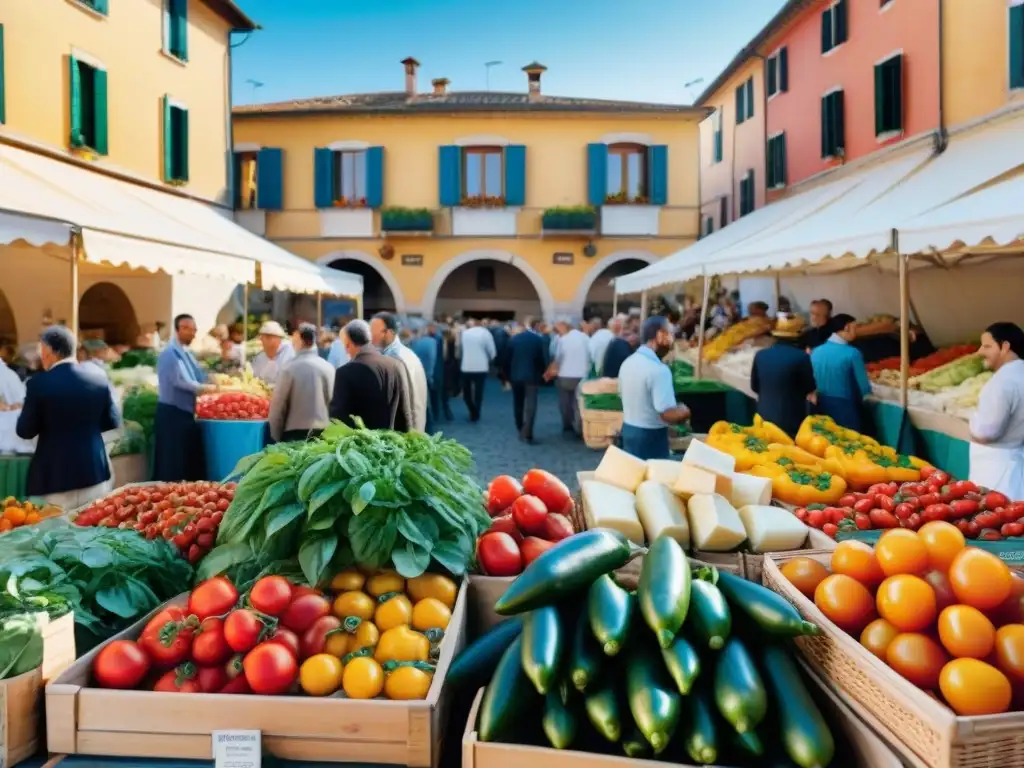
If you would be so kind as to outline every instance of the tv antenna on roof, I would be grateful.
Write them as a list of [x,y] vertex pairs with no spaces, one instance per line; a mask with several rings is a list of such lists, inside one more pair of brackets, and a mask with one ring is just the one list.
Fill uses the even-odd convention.
[[264,87],[264,83],[250,78],[245,81],[252,87],[254,97],[258,89]]
[[497,66],[501,65],[504,63],[498,59],[493,61],[489,61],[484,63],[485,69],[485,76],[486,90],[489,91],[490,89],[490,76],[491,68]]
[[684,86],[688,91],[688,95],[691,101],[693,100],[694,96],[692,91],[693,87],[704,83],[704,78],[700,77],[685,83]]

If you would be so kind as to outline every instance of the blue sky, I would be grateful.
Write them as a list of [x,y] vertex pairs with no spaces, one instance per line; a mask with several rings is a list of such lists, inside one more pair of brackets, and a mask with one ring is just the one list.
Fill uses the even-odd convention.
[[[784,0],[519,0],[512,2],[475,0],[239,0],[243,9],[263,27],[234,50],[234,100],[239,104],[348,93],[401,90],[405,81],[400,61],[411,54],[420,61],[419,90],[429,90],[431,78],[449,77],[452,90],[483,90],[486,84],[485,61],[504,62],[490,69],[491,90],[525,91],[527,79],[520,67],[536,59],[548,67],[541,86],[547,94],[688,104],[727,64],[733,56],[780,8]],[[701,78],[705,81],[686,89],[685,83]],[[264,84],[255,89],[250,80]]]

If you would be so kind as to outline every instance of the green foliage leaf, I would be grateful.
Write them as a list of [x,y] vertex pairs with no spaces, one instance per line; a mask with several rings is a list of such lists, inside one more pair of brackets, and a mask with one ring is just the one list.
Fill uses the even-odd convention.
[[309,584],[315,586],[321,583],[324,579],[328,565],[332,560],[338,545],[338,539],[336,535],[331,533],[318,533],[309,536],[301,545],[298,555],[298,560],[303,573]]

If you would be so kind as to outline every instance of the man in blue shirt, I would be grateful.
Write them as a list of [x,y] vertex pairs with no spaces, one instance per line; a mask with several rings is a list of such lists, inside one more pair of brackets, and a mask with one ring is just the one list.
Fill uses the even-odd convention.
[[421,361],[427,380],[428,392],[428,404],[425,430],[427,434],[432,434],[434,430],[434,420],[440,418],[435,404],[437,397],[435,376],[439,351],[436,336],[436,325],[428,324],[424,330],[412,342],[410,346],[412,350]]
[[864,398],[871,393],[871,387],[862,353],[851,344],[856,338],[855,320],[851,315],[841,314],[832,318],[831,325],[832,332],[828,340],[811,352],[811,362],[817,389],[817,409],[819,414],[829,416],[841,426],[860,432],[863,424],[862,414]]
[[676,400],[670,368],[660,360],[672,349],[674,337],[667,319],[661,315],[647,319],[641,333],[642,346],[623,363],[619,372],[618,386],[623,408],[624,422],[621,435],[623,450],[643,460],[670,458],[670,449],[668,426],[682,423],[690,418],[690,410]]

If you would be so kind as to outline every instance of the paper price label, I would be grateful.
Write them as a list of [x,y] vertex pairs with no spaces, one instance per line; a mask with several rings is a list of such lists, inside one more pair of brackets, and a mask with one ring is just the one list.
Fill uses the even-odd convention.
[[221,730],[212,732],[212,750],[216,768],[262,768],[261,740],[261,732],[257,730]]

